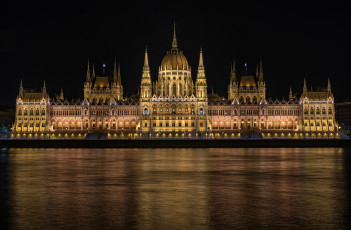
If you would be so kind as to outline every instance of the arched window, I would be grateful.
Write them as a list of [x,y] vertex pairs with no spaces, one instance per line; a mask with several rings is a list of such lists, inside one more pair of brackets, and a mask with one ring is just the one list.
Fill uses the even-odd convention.
[[200,108],[199,115],[204,115],[204,111],[203,108]]
[[173,96],[176,96],[176,85],[174,83],[173,88]]
[[148,115],[148,109],[146,108],[144,108],[143,114],[146,115]]

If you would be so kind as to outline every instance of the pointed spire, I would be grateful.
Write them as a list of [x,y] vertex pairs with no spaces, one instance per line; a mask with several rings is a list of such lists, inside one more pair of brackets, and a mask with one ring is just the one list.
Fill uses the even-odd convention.
[[44,79],[43,87],[42,91],[44,92],[42,93],[46,93],[46,84]]
[[233,63],[231,67],[230,83],[231,84],[234,82],[236,82],[236,69],[235,64],[235,60],[234,58]]
[[95,73],[94,62],[93,64],[92,77],[93,78],[95,78]]
[[330,93],[331,91],[331,85],[329,77],[328,80],[328,87],[327,88]]
[[198,80],[199,78],[204,79],[205,77],[205,70],[203,62],[203,58],[202,47],[201,45],[199,59],[199,63],[197,76]]
[[114,65],[113,78],[113,82],[117,82],[118,75],[117,74],[116,64],[116,60],[115,58]]
[[262,58],[260,60],[260,67],[259,80],[262,81],[263,81],[263,71]]
[[305,77],[304,80],[303,92],[307,92],[307,85]]
[[175,24],[175,20],[174,22],[174,27],[173,36],[172,47],[172,51],[177,51],[178,50],[178,46],[176,38],[176,33]]
[[118,75],[117,81],[120,85],[121,83],[121,78],[120,67],[120,63],[118,64],[118,68],[117,77]]
[[144,69],[147,68],[149,68],[148,55],[147,48],[147,46],[145,50],[144,65]]
[[87,72],[86,78],[86,82],[90,82],[91,78],[90,80],[90,69],[89,64],[89,60],[88,58]]
[[63,89],[61,87],[60,97],[59,98],[60,100],[64,100],[64,98]]
[[289,99],[292,99],[293,97],[292,90],[291,86],[290,86]]
[[257,62],[256,72],[256,76],[258,79],[259,75],[259,62]]
[[200,51],[199,64],[199,68],[203,68],[204,67],[203,60],[202,47],[201,45]]
[[19,97],[21,97],[22,99],[23,95],[23,90],[22,79],[20,82],[19,93]]

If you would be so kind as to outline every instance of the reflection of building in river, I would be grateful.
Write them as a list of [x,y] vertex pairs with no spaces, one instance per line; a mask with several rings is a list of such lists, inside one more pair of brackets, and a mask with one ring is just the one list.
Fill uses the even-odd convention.
[[206,171],[208,171],[206,158],[206,154],[202,154],[200,150],[189,153],[187,149],[172,150],[172,152],[164,152],[160,148],[156,153],[151,151],[147,154],[141,154],[137,164],[138,173],[136,183],[138,193],[137,197],[138,213],[138,229],[189,229],[189,225],[193,229],[202,229],[208,225],[209,208],[208,207],[208,184]]
[[49,96],[45,84],[40,92],[24,89],[21,82],[18,96],[16,102],[16,119],[12,128],[14,138],[89,138],[98,133],[106,136],[111,139],[116,138],[193,138],[197,137],[206,138],[238,138],[243,137],[276,138],[330,138],[339,137],[337,123],[335,119],[334,100],[329,80],[327,88],[316,90],[307,90],[306,80],[300,98],[293,94],[291,89],[287,100],[274,100],[266,98],[266,83],[263,76],[263,68],[262,61],[257,65],[256,74],[241,76],[237,75],[235,62],[232,66],[229,81],[227,100],[215,94],[207,94],[207,80],[202,49],[200,49],[196,80],[192,78],[191,68],[183,52],[179,49],[174,28],[174,33],[171,48],[164,57],[159,67],[157,81],[152,81],[147,50],[145,51],[144,64],[141,76],[140,93],[129,98],[123,98],[123,87],[121,81],[120,68],[114,63],[113,77],[96,75],[94,65],[91,74],[89,62],[87,69],[86,80],[84,84],[84,99],[70,100],[64,97],[63,92],[53,98]]

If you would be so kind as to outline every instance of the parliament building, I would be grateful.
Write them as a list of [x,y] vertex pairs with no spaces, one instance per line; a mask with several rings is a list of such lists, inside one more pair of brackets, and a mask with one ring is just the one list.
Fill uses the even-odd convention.
[[69,100],[64,97],[62,89],[60,94],[55,96],[49,96],[45,83],[40,91],[24,89],[21,81],[19,92],[16,102],[16,118],[12,128],[11,138],[42,138],[59,139],[63,138],[84,139],[191,138],[339,138],[338,125],[335,119],[334,99],[329,80],[326,88],[318,90],[308,90],[305,79],[300,97],[293,94],[290,88],[289,100],[272,100],[266,98],[266,85],[263,75],[262,60],[257,67],[256,74],[251,76],[237,76],[234,62],[228,80],[228,98],[222,98],[212,92],[208,95],[208,90],[202,49],[200,49],[198,68],[195,82],[192,76],[191,68],[185,56],[178,46],[174,29],[171,49],[167,52],[159,67],[157,80],[152,82],[147,50],[145,50],[144,64],[141,75],[139,94],[128,98],[123,97],[120,69],[115,63],[112,77],[95,75],[95,69],[88,64],[83,99]]

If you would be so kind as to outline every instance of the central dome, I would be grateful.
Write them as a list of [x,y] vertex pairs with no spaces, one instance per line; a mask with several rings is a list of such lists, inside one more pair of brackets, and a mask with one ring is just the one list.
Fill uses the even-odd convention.
[[167,69],[168,70],[176,70],[177,68],[181,70],[182,69],[188,69],[188,62],[186,58],[183,54],[182,52],[175,51],[171,50],[173,51],[167,53],[165,57],[163,59],[161,63],[161,69],[163,70]]

